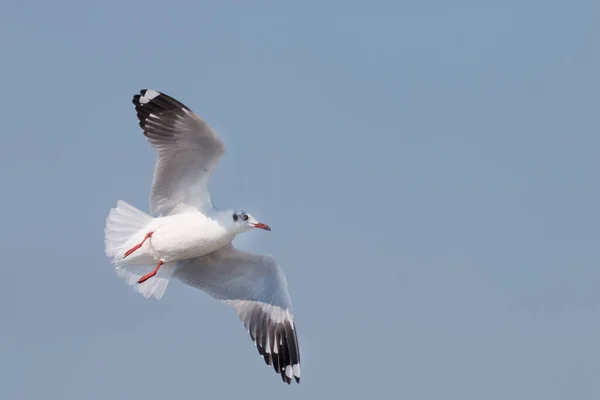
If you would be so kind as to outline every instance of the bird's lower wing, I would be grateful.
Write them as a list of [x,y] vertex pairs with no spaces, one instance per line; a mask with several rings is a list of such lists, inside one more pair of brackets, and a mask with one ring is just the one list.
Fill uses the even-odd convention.
[[291,383],[292,377],[299,383],[300,377],[300,356],[296,329],[285,275],[274,259],[270,256],[253,254],[235,249],[231,244],[208,255],[180,262],[173,275],[183,282],[199,289],[218,299],[222,300],[234,307],[247,329],[259,352],[268,365],[272,365],[276,372],[280,374],[284,382]]

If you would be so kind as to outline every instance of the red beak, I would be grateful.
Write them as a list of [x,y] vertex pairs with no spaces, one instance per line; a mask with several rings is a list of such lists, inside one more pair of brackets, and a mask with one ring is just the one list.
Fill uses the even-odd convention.
[[254,225],[255,228],[259,228],[267,231],[271,231],[271,228],[267,225],[262,223],[258,223]]

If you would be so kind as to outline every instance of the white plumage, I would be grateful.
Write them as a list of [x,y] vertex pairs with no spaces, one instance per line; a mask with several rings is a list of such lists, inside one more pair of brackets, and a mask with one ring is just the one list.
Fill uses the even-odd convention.
[[159,215],[155,218],[120,200],[110,212],[105,225],[105,252],[115,266],[117,274],[143,296],[159,299],[164,295],[170,278],[175,277],[234,307],[266,363],[272,366],[285,382],[291,383],[292,378],[300,382],[300,357],[296,330],[285,274],[271,256],[253,254],[235,249],[231,243],[236,235],[254,228],[271,229],[242,210],[219,210],[212,203],[207,186],[211,175],[224,152],[224,145],[208,124],[183,104],[169,96],[153,90],[142,90],[133,100],[141,128],[151,144],[156,148],[158,155],[151,191],[151,210]]

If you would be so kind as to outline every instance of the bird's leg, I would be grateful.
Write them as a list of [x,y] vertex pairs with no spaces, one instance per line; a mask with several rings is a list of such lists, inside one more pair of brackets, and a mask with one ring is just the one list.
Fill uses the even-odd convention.
[[153,234],[155,232],[150,232],[146,234],[144,238],[141,242],[130,249],[124,254],[124,258],[130,255],[137,250],[142,247],[142,246],[146,240],[150,238]]
[[160,259],[157,265],[153,271],[143,276],[139,279],[137,283],[140,284],[144,282],[150,278],[156,275],[156,274],[159,269],[163,264],[163,261],[161,260]]

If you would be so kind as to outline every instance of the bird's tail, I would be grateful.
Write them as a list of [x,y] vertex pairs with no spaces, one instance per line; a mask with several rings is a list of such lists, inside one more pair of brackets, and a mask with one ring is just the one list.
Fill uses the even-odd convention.
[[107,256],[113,260],[113,262],[118,262],[118,259],[122,257],[125,251],[124,246],[132,237],[151,222],[153,218],[149,215],[127,203],[121,200],[117,201],[116,208],[112,208],[106,220],[105,231],[105,252]]
[[135,262],[136,257],[125,258],[125,253],[131,245],[133,237],[140,235],[153,219],[153,217],[123,201],[119,200],[116,207],[111,209],[106,221],[105,230],[105,252],[115,266],[116,274],[146,298],[153,296],[159,300],[163,295],[174,267],[173,265],[165,264],[158,270],[155,276],[141,283],[137,283],[139,279],[153,270],[156,266],[146,263],[140,264],[141,259]]

